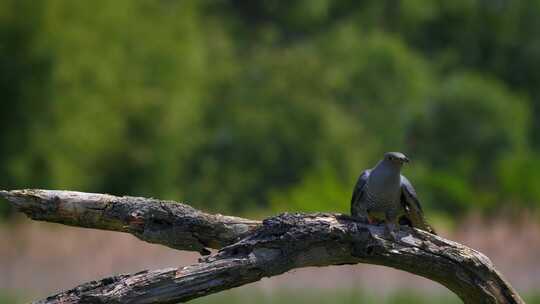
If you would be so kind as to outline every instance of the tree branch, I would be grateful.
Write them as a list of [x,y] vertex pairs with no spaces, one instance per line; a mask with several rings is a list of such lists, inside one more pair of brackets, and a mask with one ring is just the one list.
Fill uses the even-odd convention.
[[256,221],[230,216],[208,214],[181,203],[147,198],[125,196],[120,197],[104,194],[96,194],[71,191],[33,190],[26,190],[0,191],[0,196],[11,202],[16,209],[34,220],[53,222],[74,226],[131,233],[143,241],[164,245],[176,249],[182,250],[197,251],[203,254],[211,253],[205,248],[213,248],[218,249],[235,242],[248,234],[261,225],[260,221]]
[[[465,246],[419,230],[401,227],[396,241],[386,239],[383,226],[367,225],[362,221],[341,214],[285,214],[267,219],[256,229],[244,233],[242,239],[223,248],[217,254],[200,259],[199,263],[191,266],[153,271],[146,271],[130,275],[120,275],[84,284],[38,302],[44,303],[175,303],[192,299],[259,280],[263,277],[274,276],[295,268],[305,267],[363,263],[383,265],[410,272],[438,282],[452,290],[466,303],[524,303],[522,299],[496,270],[489,259],[480,253]],[[5,192],[0,194],[22,207],[23,196]],[[18,208],[28,214],[34,214],[41,209],[35,205],[43,202],[41,198],[30,204],[35,212],[26,212],[27,208]],[[57,191],[54,196],[69,200],[69,196],[59,196]],[[56,218],[50,215],[39,219]],[[133,198],[121,198],[128,200],[137,200]],[[189,234],[189,227],[183,230]],[[76,194],[84,196],[90,194]]]

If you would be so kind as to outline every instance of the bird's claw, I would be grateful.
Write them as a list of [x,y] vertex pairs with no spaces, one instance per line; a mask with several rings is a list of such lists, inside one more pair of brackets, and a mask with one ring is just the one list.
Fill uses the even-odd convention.
[[388,222],[385,226],[385,235],[393,241],[397,241],[396,226],[393,224],[389,224]]

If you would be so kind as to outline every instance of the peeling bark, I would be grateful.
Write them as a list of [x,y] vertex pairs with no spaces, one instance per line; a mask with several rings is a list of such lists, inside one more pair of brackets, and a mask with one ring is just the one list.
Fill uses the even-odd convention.
[[[177,303],[239,286],[301,267],[365,263],[389,266],[422,276],[442,284],[454,292],[466,303],[525,303],[495,268],[486,256],[465,246],[419,230],[403,227],[398,231],[396,241],[387,239],[382,226],[370,225],[361,220],[338,214],[284,214],[259,222],[229,217],[208,215],[183,204],[171,214],[159,210],[164,203],[158,200],[61,191],[25,190],[0,193],[19,209],[34,219],[52,221],[72,225],[136,233],[152,219],[170,219],[183,235],[197,234],[197,238],[181,236],[176,236],[170,231],[158,238],[140,238],[176,248],[201,251],[201,247],[222,248],[214,255],[204,257],[195,265],[116,276],[84,284],[73,289],[42,300],[36,303]],[[129,215],[140,210],[144,215],[141,223],[130,224]],[[125,213],[108,211],[116,204],[129,207]],[[120,223],[127,223],[139,228],[120,229]],[[239,223],[248,229],[223,228]],[[157,225],[151,229],[170,229],[167,225]],[[202,216],[203,225],[197,223],[196,216]],[[186,219],[195,226],[179,223]],[[208,240],[216,236],[215,244]],[[167,238],[177,237],[172,241]]]

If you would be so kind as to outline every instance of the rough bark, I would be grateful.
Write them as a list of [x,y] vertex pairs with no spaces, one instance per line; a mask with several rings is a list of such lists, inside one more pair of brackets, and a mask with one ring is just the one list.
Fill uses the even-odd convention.
[[[185,301],[259,280],[264,277],[274,276],[299,267],[365,263],[383,265],[410,272],[438,282],[452,290],[466,303],[525,303],[495,268],[486,256],[465,246],[419,230],[401,227],[395,240],[387,239],[382,226],[370,225],[361,220],[338,214],[284,214],[259,222],[233,218],[250,228],[243,230],[227,229],[226,237],[220,237],[219,233],[206,231],[215,226],[216,231],[222,231],[224,226],[231,225],[229,217],[208,215],[187,206],[181,206],[190,210],[177,213],[194,222],[193,214],[200,213],[213,220],[205,220],[204,238],[217,237],[216,243],[199,241],[200,226],[180,225],[183,218],[175,219],[177,215],[161,216],[174,220],[181,233],[188,235],[196,233],[198,237],[180,238],[172,242],[161,237],[149,239],[176,248],[201,251],[200,247],[215,244],[214,248],[227,245],[214,255],[202,258],[198,264],[184,267],[142,272],[130,275],[120,275],[84,284],[73,289],[42,300],[36,303],[173,303]],[[133,207],[127,214],[146,208],[152,210],[162,205],[163,201],[126,197],[120,198],[95,194],[28,190],[22,191],[0,192],[20,210],[35,219],[46,220],[87,227],[129,232],[134,231],[119,229],[117,222],[125,223],[126,215],[121,212],[103,212],[108,209],[114,209],[117,202]],[[94,215],[92,209],[80,205],[92,205],[105,200],[109,205]],[[199,245],[182,246],[176,242],[180,240],[194,243]],[[152,216],[148,215],[144,221],[151,221]],[[165,236],[170,237],[174,234],[167,232]],[[107,220],[94,218],[104,216]],[[161,226],[152,228],[159,230]]]
[[249,220],[238,217],[208,214],[181,203],[150,198],[133,197],[127,196],[121,197],[104,194],[98,194],[70,191],[36,190],[27,190],[0,191],[0,197],[4,197],[18,210],[35,220],[59,223],[74,226],[131,233],[143,241],[160,244],[176,249],[182,250],[197,251],[203,254],[210,254],[206,248],[218,249],[235,242],[239,240],[261,225],[260,221]]

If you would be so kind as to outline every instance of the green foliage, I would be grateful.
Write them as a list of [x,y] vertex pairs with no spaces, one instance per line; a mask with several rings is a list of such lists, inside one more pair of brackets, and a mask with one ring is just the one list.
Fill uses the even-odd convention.
[[[47,121],[48,111],[45,103],[40,99],[47,99],[50,93],[50,73],[52,61],[47,54],[39,49],[38,42],[39,38],[38,29],[42,26],[43,20],[40,12],[43,8],[42,4],[15,0],[0,2],[0,90],[2,95],[0,99],[0,169],[0,186],[7,188],[16,187],[22,183],[35,184],[44,180],[43,167],[43,158],[37,157],[22,164],[20,160],[23,155],[32,154],[32,149],[27,145],[32,139],[33,133]],[[26,16],[18,15],[19,11],[26,11]],[[7,210],[4,206],[0,205],[1,210]]]
[[[220,212],[281,211],[347,211],[352,188],[358,174],[375,163],[383,151],[400,150],[410,155],[414,162],[406,171],[427,208],[450,215],[475,210],[495,210],[510,201],[520,208],[538,208],[540,195],[537,190],[540,134],[540,84],[539,30],[540,2],[536,1],[399,1],[295,1],[287,4],[277,1],[127,1],[33,1],[7,0],[0,2],[0,112],[0,188],[42,187],[149,196],[185,200],[196,206]],[[8,213],[2,203],[0,214]]]
[[322,50],[321,60],[327,64],[320,73],[322,80],[314,80],[322,85],[327,85],[330,91],[328,97],[340,103],[345,111],[357,120],[356,124],[361,124],[369,130],[367,141],[376,146],[378,151],[403,147],[406,131],[416,116],[426,105],[431,83],[431,74],[424,60],[414,52],[406,47],[399,38],[389,34],[377,32],[369,33],[355,29],[352,25],[347,24],[338,28],[318,41],[317,48]]
[[528,110],[523,99],[511,93],[499,82],[468,73],[459,73],[442,80],[442,84],[433,97],[429,107],[417,127],[417,141],[422,143],[417,146],[418,151],[424,159],[428,160],[440,168],[448,169],[452,167],[457,171],[473,175],[473,178],[484,179],[493,173],[493,166],[496,160],[508,153],[514,153],[519,151],[523,148],[525,143],[528,118]]
[[24,299],[25,297],[16,294],[11,291],[4,290],[0,290],[0,304],[10,304],[23,303],[27,303],[29,299],[28,298]]
[[500,161],[498,174],[503,198],[513,204],[510,207],[517,208],[521,207],[532,208],[540,201],[540,187],[537,186],[540,184],[540,158],[530,153],[521,153],[523,154],[513,155]]
[[[526,146],[526,133],[528,126],[528,116],[527,105],[523,99],[510,92],[499,82],[469,73],[457,73],[443,80],[440,88],[433,96],[429,107],[417,123],[411,135],[414,153],[433,168],[422,177],[422,181],[430,191],[430,200],[438,202],[439,207],[449,212],[454,210],[463,212],[476,207],[491,207],[497,203],[497,195],[504,195],[497,186],[499,182],[497,178],[499,161],[510,155],[518,155]],[[499,175],[500,178],[506,179],[507,175]]]
[[327,166],[319,168],[314,172],[307,174],[299,185],[295,186],[289,192],[277,192],[272,196],[270,201],[272,206],[276,213],[289,212],[336,212],[349,213],[351,190],[346,181],[340,179],[332,167]]
[[[206,68],[194,6],[188,2],[183,4],[122,1],[75,2],[57,1],[55,5],[48,6],[46,27],[43,34],[45,47],[53,49],[55,65],[52,73],[53,95],[49,101],[50,125],[35,131],[32,143],[36,145],[37,153],[43,155],[50,185],[70,188],[99,189],[109,192],[143,194],[159,193],[166,196],[177,195],[178,172],[195,139],[200,113],[199,107],[203,82],[202,73]],[[95,11],[101,12],[94,19]]]

